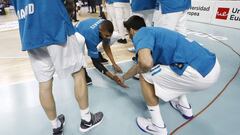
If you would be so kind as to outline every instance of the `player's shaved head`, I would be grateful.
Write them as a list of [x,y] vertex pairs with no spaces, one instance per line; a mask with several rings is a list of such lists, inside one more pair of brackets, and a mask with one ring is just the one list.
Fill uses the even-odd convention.
[[112,22],[108,20],[104,20],[101,24],[100,29],[103,31],[107,32],[111,34],[113,33],[114,29]]

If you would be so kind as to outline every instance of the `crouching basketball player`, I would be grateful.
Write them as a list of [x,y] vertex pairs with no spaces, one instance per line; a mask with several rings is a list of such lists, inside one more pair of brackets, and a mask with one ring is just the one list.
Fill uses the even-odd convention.
[[133,77],[135,74],[140,73],[140,82],[143,96],[148,107],[151,119],[141,117],[137,117],[137,124],[142,130],[150,134],[159,135],[167,135],[167,129],[162,118],[160,113],[159,100],[160,99],[166,102],[170,102],[170,105],[181,114],[185,118],[190,120],[193,116],[192,109],[187,99],[186,94],[206,89],[217,81],[220,71],[220,66],[215,54],[209,51],[205,48],[201,46],[195,41],[190,41],[180,34],[176,32],[162,28],[150,27],[146,27],[144,20],[138,16],[132,16],[123,24],[127,29],[136,50],[136,57],[138,63],[128,70],[129,71],[122,76],[123,81]]

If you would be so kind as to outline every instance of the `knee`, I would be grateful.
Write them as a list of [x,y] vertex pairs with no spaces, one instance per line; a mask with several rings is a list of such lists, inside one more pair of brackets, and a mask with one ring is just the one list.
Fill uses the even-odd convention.
[[43,82],[39,82],[39,89],[40,93],[43,92],[51,92],[52,90],[52,85],[53,79],[50,79],[50,80]]

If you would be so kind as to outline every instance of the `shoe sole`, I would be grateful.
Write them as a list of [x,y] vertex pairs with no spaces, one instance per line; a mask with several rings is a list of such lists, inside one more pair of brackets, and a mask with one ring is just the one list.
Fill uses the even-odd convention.
[[152,134],[148,132],[140,127],[136,119],[136,123],[140,130],[148,134]]
[[58,135],[64,135],[64,127],[66,123],[66,121],[64,121],[63,125],[63,129],[61,134]]
[[134,53],[136,51],[134,50],[128,49],[128,51]]
[[102,120],[96,124],[91,127],[87,129],[83,129],[79,128],[80,132],[85,133],[89,131],[103,122],[103,117]]
[[92,85],[92,82],[88,82],[90,83],[87,83],[87,86]]
[[181,111],[177,109],[173,106],[171,102],[169,102],[172,108],[181,114],[183,117],[184,118],[188,120],[192,119],[194,116],[190,116],[190,117],[185,115],[182,113],[181,112]]
[[61,135],[64,135],[64,128],[66,123],[65,119],[63,125],[63,130]]

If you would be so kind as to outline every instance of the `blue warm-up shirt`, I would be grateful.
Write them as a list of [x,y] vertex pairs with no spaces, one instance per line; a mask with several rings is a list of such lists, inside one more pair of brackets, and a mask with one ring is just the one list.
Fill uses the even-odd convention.
[[67,40],[67,36],[69,36],[75,33],[75,30],[71,22],[62,0],[12,0],[16,13],[18,17],[19,25],[20,36],[22,45],[22,50],[29,50],[31,49],[43,47],[54,44],[64,45],[65,44]]
[[[177,32],[162,28],[154,27],[143,27],[134,35],[133,39],[133,43],[136,49],[136,53],[141,49],[146,48],[150,49],[152,53],[152,57],[155,65],[159,64],[164,65],[169,65],[173,71],[179,75],[182,75],[185,70],[187,66],[190,66],[196,70],[204,77],[211,71],[215,64],[216,58],[215,54],[209,51],[200,45],[195,41],[190,41],[184,37],[184,36]],[[175,65],[177,64],[181,64],[184,66],[180,68]]]
[[190,8],[191,6],[191,0],[158,0],[159,4],[160,2],[161,7],[161,11],[163,14],[177,12],[184,11]]
[[156,5],[156,0],[132,0],[131,4],[131,8],[133,12],[141,11],[144,10],[155,9]]
[[105,20],[103,19],[88,19],[81,22],[76,25],[76,31],[80,33],[80,34],[84,36],[86,44],[88,51],[88,55],[92,58],[99,58],[98,49],[97,51],[97,46],[102,40],[102,38],[100,38],[100,34],[99,30],[100,24]]

